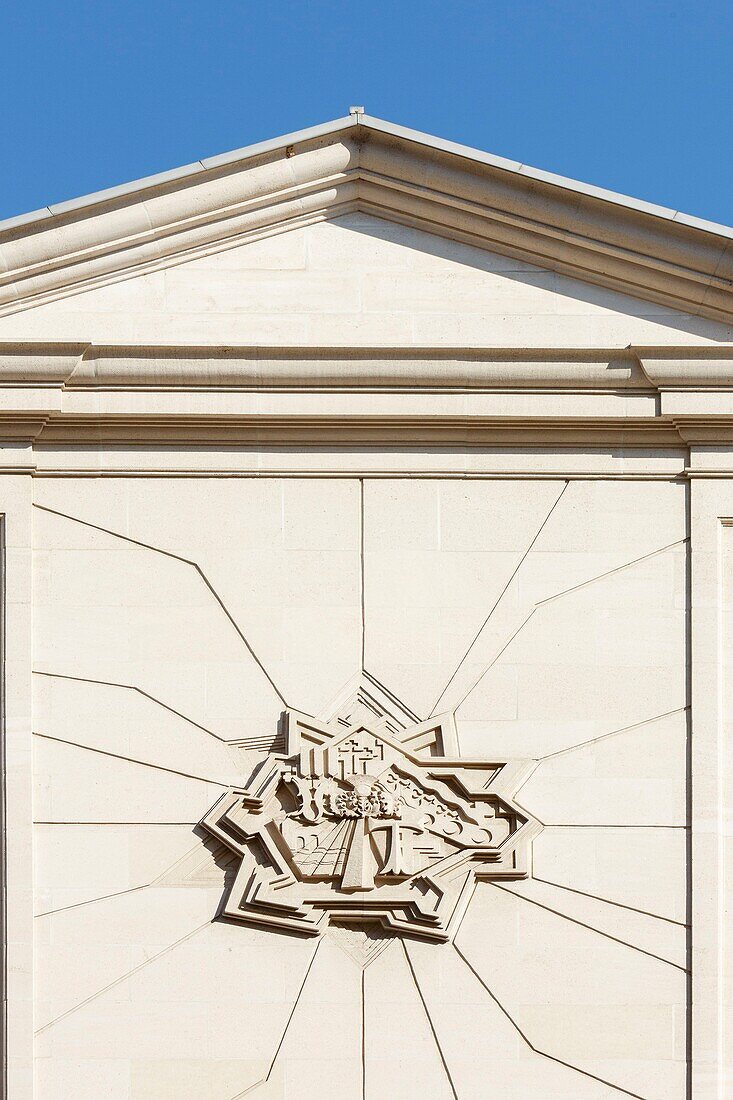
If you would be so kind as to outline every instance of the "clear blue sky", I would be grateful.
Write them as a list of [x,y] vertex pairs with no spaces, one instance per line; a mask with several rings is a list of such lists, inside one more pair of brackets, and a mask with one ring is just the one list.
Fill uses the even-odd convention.
[[733,3],[729,0],[461,0],[194,0],[7,0],[0,8],[0,218],[27,211],[343,115],[351,103],[365,104],[367,113],[569,176],[733,225]]

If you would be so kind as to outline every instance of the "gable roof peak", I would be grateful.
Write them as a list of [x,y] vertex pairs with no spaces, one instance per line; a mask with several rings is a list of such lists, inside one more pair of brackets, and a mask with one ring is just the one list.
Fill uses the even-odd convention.
[[682,224],[733,238],[733,227],[695,217],[683,212],[537,168],[531,165],[384,120],[367,114],[363,106],[349,106],[347,115],[295,131],[241,147],[141,178],[47,206],[37,210],[0,220],[0,236],[7,230],[69,213],[195,176],[350,130],[358,126],[363,127],[362,132],[386,135],[410,143],[531,179]]
[[730,323],[733,316],[733,229],[569,179],[364,114],[355,107],[347,116],[1,222],[0,227],[0,315],[73,291],[196,256],[202,252],[357,211],[424,230],[674,308]]

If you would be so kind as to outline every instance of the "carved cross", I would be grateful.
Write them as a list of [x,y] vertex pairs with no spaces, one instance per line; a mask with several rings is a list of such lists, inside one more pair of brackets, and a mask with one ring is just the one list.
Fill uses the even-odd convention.
[[357,737],[353,737],[338,747],[338,754],[342,779],[353,774],[366,775],[368,770],[367,765],[373,761],[383,761],[384,755],[384,749],[382,744],[376,741],[368,742]]

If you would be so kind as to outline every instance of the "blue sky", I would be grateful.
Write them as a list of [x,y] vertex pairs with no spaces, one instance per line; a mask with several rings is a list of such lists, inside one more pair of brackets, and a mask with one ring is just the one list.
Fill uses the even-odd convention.
[[10,216],[346,114],[349,104],[364,104],[368,113],[569,176],[733,225],[733,4],[728,0],[479,0],[341,0],[195,0],[7,0],[0,15],[0,217]]

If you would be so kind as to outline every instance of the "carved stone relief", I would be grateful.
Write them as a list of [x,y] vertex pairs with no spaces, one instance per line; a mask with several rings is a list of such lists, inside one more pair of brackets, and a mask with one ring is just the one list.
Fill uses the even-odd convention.
[[327,721],[292,710],[286,712],[285,753],[269,755],[256,770],[247,788],[230,788],[203,818],[202,825],[241,860],[221,913],[229,919],[317,937],[332,924],[384,928],[442,942],[450,939],[477,879],[520,879],[528,876],[531,841],[541,826],[510,798],[529,768],[521,762],[459,759],[453,715],[445,715],[421,722],[382,687],[363,675],[345,699],[339,701]]

